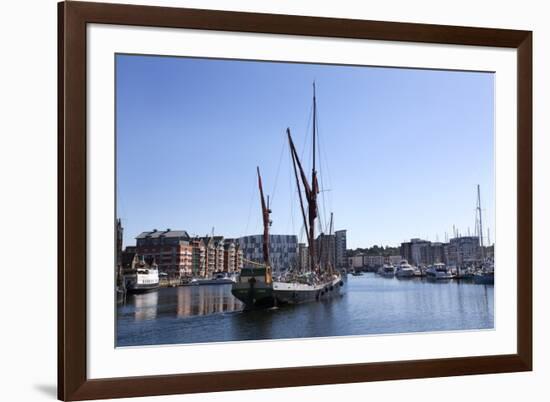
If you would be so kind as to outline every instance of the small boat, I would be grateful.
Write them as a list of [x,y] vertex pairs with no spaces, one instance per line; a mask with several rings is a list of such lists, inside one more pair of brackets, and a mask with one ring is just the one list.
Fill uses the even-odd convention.
[[396,277],[401,278],[410,278],[415,276],[415,271],[413,267],[409,264],[407,260],[402,260],[398,266],[395,273]]
[[414,274],[415,277],[425,277],[426,273],[426,271],[425,267],[422,266],[416,267],[413,266]]
[[361,276],[364,274],[360,271],[357,271],[355,270],[350,273],[354,276]]
[[458,279],[470,279],[470,280],[474,278],[475,271],[473,267],[465,267],[467,268],[456,267],[456,273],[455,278]]
[[452,273],[444,263],[435,263],[426,270],[426,276],[431,279],[440,280],[446,280],[451,279],[454,277]]
[[236,277],[227,273],[217,273],[211,278],[194,278],[185,284],[188,285],[217,285],[232,284],[236,282]]
[[396,267],[390,264],[385,264],[381,267],[380,267],[377,273],[382,276],[385,277],[394,277],[396,272]]

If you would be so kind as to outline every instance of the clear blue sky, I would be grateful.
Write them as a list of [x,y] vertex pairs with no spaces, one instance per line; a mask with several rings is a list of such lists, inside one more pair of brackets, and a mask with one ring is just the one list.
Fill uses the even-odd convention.
[[322,193],[319,197],[324,221],[333,210],[335,229],[348,229],[348,248],[397,244],[412,237],[444,240],[445,232],[451,234],[454,223],[463,235],[474,231],[476,185],[481,184],[485,226],[494,229],[494,75],[489,73],[320,65],[123,55],[116,58],[117,170],[117,214],[123,221],[125,245],[134,244],[134,238],[142,231],[156,229],[183,229],[192,234],[205,235],[215,227],[216,234],[232,237],[261,233],[261,219],[255,167],[260,166],[266,191],[272,199],[272,234],[301,234],[301,218],[285,133],[289,126],[306,166],[311,166],[311,138],[312,82],[316,80],[317,90]]

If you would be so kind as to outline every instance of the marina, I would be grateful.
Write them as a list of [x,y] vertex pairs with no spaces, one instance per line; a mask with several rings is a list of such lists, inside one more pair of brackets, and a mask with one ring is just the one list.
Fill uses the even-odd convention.
[[129,346],[195,343],[338,336],[396,334],[400,333],[494,329],[493,303],[494,286],[476,283],[472,280],[431,281],[426,278],[412,278],[384,277],[371,273],[364,273],[360,276],[347,275],[343,294],[328,301],[324,301],[245,311],[243,303],[231,295],[231,285],[184,286],[173,288],[161,288],[147,293],[127,295],[124,301],[117,305],[117,347]]
[[[365,132],[357,132],[348,143],[349,117],[341,105],[349,99],[333,97],[339,86],[331,86],[323,76],[319,98],[315,78],[309,91],[298,90],[306,84],[297,78],[296,85],[275,107],[293,100],[293,110],[266,114],[240,143],[229,142],[231,130],[210,127],[208,133],[222,133],[216,142],[201,143],[199,136],[182,143],[177,130],[167,134],[187,156],[165,149],[173,158],[158,160],[156,165],[133,165],[134,171],[127,169],[127,184],[132,185],[135,170],[155,177],[147,183],[165,182],[153,192],[137,186],[116,215],[116,262],[116,346],[128,346],[390,334],[493,329],[493,300],[495,243],[491,241],[492,213],[483,209],[481,190],[492,206],[493,184],[474,170],[467,181],[458,183],[468,165],[455,172],[452,163],[421,166],[410,179],[408,170],[385,164],[388,157],[394,158],[390,147],[379,148]],[[445,174],[435,182],[417,182],[420,177],[433,177],[436,172]],[[438,145],[440,137],[426,138],[425,150]],[[207,131],[208,118],[196,126]],[[273,90],[264,102],[270,102],[279,91]],[[448,199],[450,181],[457,191]],[[386,118],[374,130],[389,125]],[[169,194],[159,204],[158,194]],[[226,151],[236,148],[240,157]],[[384,154],[383,164],[375,163]],[[443,183],[438,192],[433,186]],[[189,154],[190,148],[201,152]]]

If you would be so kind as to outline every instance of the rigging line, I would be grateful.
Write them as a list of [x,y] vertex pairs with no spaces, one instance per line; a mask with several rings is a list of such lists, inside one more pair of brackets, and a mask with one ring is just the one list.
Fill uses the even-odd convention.
[[[328,189],[330,189],[330,193],[328,195],[328,201],[329,199],[328,205],[329,211],[333,211],[332,185],[332,181],[329,166],[328,158],[326,149],[324,147],[321,147],[321,136],[319,132],[320,123],[317,124],[318,129],[317,130],[318,134],[319,150],[319,154],[320,164],[324,164],[321,166],[324,166],[323,173],[324,174],[328,175]],[[319,123],[319,117],[317,117],[318,121]],[[323,203],[325,200],[323,197]],[[322,156],[320,155],[322,151]]]
[[300,160],[304,161],[303,160],[305,150],[308,148],[310,136],[310,132],[309,132],[311,124],[313,111],[313,104],[311,104],[307,121],[302,150],[300,157]]
[[[294,215],[294,203],[295,199],[293,199],[294,191],[294,185],[293,180],[292,169],[288,170],[289,187],[290,205],[290,209],[292,225],[292,233],[295,234],[296,232],[295,228]],[[289,146],[289,158],[291,163],[294,163],[292,159],[292,151]],[[299,192],[299,187],[298,190]]]
[[248,230],[251,216],[252,208],[253,201],[255,192],[256,192],[256,178],[254,175],[254,185],[253,185],[251,194],[250,198],[248,215],[245,230],[243,235],[245,236],[248,235]]
[[294,204],[293,196],[294,192],[292,190],[292,176],[290,171],[289,169],[288,180],[288,186],[289,192],[288,192],[290,199],[290,216],[288,222],[287,221],[286,233],[289,233],[289,227],[288,227],[292,220],[292,207]]
[[295,210],[294,203],[295,200],[293,199],[294,193],[295,193],[293,189],[294,187],[293,178],[291,172],[289,171],[289,185],[290,207],[290,217],[289,221],[291,232],[287,230],[287,233],[291,233],[295,234],[296,233],[295,226],[296,228],[294,217]]
[[[326,205],[326,200],[325,195],[326,191],[323,190],[325,189],[324,182],[323,173],[321,169],[320,172],[320,178],[322,189],[323,187],[322,195],[323,207],[322,205],[323,211],[323,223],[325,227],[327,226],[327,222]],[[320,144],[319,135],[318,138],[319,147],[320,149]],[[321,166],[321,161],[320,152],[319,153],[320,164]]]
[[[325,191],[326,187],[324,186],[323,159],[321,156],[321,147],[322,149],[321,137],[319,131],[319,119],[318,117],[319,113],[318,111],[319,107],[317,104],[317,112],[315,117],[316,119],[316,131],[317,141],[318,145],[317,148],[319,163],[319,173],[321,184],[322,190],[323,188],[322,195],[323,206],[322,207],[323,211],[322,218],[320,215],[319,219],[320,223],[322,221],[326,229],[327,224],[326,201],[325,195]],[[326,165],[326,160],[325,163]]]
[[328,206],[330,211],[333,211],[333,207],[332,190],[333,189],[331,176],[329,166],[327,154],[326,150],[323,148],[322,150],[325,169],[328,176],[328,188],[331,190],[328,196],[329,201]]
[[277,191],[278,179],[279,175],[283,157],[284,151],[286,145],[286,141],[283,141],[282,144],[279,161],[275,178],[275,180],[272,191],[271,196],[271,203],[273,203],[275,197],[276,189]]

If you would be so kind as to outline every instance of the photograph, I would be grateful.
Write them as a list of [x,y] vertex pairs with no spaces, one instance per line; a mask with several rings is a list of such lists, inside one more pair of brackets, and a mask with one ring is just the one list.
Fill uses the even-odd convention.
[[494,72],[211,58],[119,53],[115,56],[115,220],[112,234],[116,240],[116,262],[106,262],[105,282],[114,277],[116,347],[391,335],[396,334],[494,330],[495,244],[495,76]]

